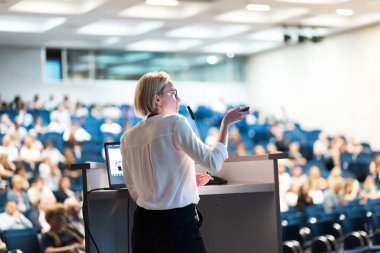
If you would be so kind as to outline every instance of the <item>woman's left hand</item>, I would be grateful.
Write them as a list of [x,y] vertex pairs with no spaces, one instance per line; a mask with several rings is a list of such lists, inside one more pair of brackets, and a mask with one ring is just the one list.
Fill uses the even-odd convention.
[[196,179],[197,185],[198,187],[203,186],[208,183],[211,178],[212,177],[208,174],[204,174],[198,173],[196,175]]

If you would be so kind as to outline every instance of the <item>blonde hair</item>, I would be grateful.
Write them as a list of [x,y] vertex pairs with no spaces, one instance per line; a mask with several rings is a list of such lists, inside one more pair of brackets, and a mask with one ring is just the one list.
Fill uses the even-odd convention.
[[134,106],[136,114],[148,115],[148,114],[156,112],[157,108],[156,107],[155,98],[156,94],[163,90],[165,85],[170,82],[171,82],[170,77],[166,72],[150,72],[143,75],[138,82],[135,92],[134,102]]

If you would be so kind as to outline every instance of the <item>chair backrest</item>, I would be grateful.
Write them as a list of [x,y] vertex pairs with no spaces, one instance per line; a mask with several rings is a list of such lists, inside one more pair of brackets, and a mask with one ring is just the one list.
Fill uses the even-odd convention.
[[359,232],[351,232],[344,240],[344,248],[345,250],[348,249],[360,248],[366,246],[366,241],[363,237]]
[[33,229],[24,229],[20,230],[6,230],[1,232],[1,237],[7,246],[8,250],[14,250],[18,249],[22,251],[24,253],[40,253],[41,249],[37,231]]

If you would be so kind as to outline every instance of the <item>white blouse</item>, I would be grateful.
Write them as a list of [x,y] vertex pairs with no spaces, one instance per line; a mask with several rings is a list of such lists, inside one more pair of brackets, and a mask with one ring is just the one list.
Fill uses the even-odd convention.
[[193,132],[187,119],[180,115],[173,115],[167,116],[161,115],[157,115],[141,122],[133,128],[126,131],[121,138],[121,148],[124,176],[127,187],[132,198],[136,201],[137,205],[146,209],[157,210],[163,210],[183,207],[192,203],[197,204],[199,200],[199,196],[195,176],[195,162],[212,171],[219,171],[224,161],[228,157],[226,145],[218,142],[214,147],[210,147],[204,144]]

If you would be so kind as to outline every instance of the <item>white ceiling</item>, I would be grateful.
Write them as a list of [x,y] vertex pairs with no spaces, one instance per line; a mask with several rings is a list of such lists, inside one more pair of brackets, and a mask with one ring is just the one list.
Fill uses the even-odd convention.
[[[282,34],[286,33],[291,36],[291,43],[297,43],[298,35],[301,34],[307,37],[318,36],[329,36],[336,33],[380,22],[380,0],[180,0],[176,6],[165,6],[149,5],[143,0],[0,0],[0,45],[16,45],[79,48],[103,48],[144,51],[188,51],[242,54],[250,54],[284,45]],[[261,11],[247,9],[248,3],[250,9],[261,9]],[[337,15],[338,12],[347,15]],[[169,0],[175,4],[175,0]]]

